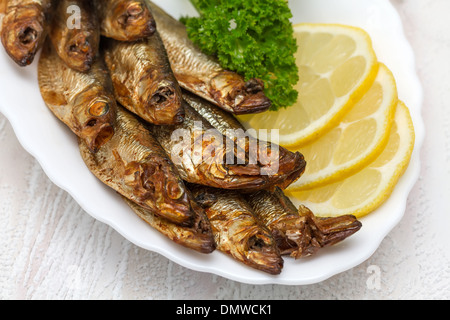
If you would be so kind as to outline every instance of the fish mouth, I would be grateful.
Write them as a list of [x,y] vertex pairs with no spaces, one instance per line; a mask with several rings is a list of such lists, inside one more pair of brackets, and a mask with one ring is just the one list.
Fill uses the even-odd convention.
[[282,255],[289,255],[294,258],[297,259],[314,255],[319,249],[337,244],[360,230],[362,224],[353,216],[343,216],[327,218],[318,218],[306,207],[300,206],[298,210],[299,212],[298,216],[293,215],[285,217],[276,223],[271,227],[272,234]]
[[89,42],[88,37],[89,39],[89,35],[82,34],[78,34],[71,39],[70,40],[67,49],[69,52],[77,54],[81,54],[85,55],[91,53]]
[[38,31],[32,26],[27,26],[27,27],[21,30],[18,36],[18,38],[20,42],[23,46],[27,46],[34,43],[38,37]]
[[247,264],[257,269],[268,273],[273,275],[277,275],[281,273],[284,263],[279,251],[273,241],[272,238],[262,232],[259,232],[249,238],[246,244],[246,248],[244,252],[246,252],[244,259],[245,259]]
[[282,155],[279,157],[278,172],[272,172],[272,164],[265,165],[260,163],[257,165],[231,165],[227,166],[226,170],[229,175],[236,178],[233,184],[233,188],[238,189],[250,189],[254,190],[263,189],[268,189],[278,187],[283,190],[301,177],[306,168],[306,162],[303,155],[298,152],[294,154],[287,151],[285,152],[281,151]]
[[195,231],[196,237],[191,239],[187,239],[187,243],[189,243],[191,247],[200,252],[207,254],[215,251],[217,246],[214,237],[212,230],[211,224],[206,215],[206,214],[201,206],[193,200],[190,200],[191,206],[194,213],[194,218],[192,227]]
[[156,214],[182,226],[191,227],[193,223],[192,211],[188,203],[182,204],[184,203],[164,203],[157,206],[157,210]]
[[180,98],[181,94],[177,94],[176,86],[172,84],[165,84],[159,86],[156,90],[149,94],[149,98],[147,100],[147,107],[148,113],[154,113],[151,115],[153,124],[162,125],[172,125],[179,124],[183,123],[185,116],[185,111]]
[[294,216],[288,216],[275,223],[271,228],[272,234],[282,255],[289,255],[297,259],[303,257],[309,256],[315,253],[320,247],[316,242],[312,242],[311,230],[308,225],[306,217]]
[[307,217],[311,230],[313,238],[317,241],[320,247],[325,247],[332,246],[342,241],[357,232],[362,228],[362,224],[355,216],[351,215],[340,216],[336,217],[322,218],[315,217],[313,213],[307,208],[300,205],[299,210],[300,215]]
[[142,3],[135,1],[131,1],[126,8],[121,8],[122,13],[117,17],[117,22],[125,28],[135,20],[139,19],[143,14],[144,12],[144,8],[142,4]]
[[272,185],[276,186],[283,190],[299,179],[305,171],[307,164],[303,155],[300,152],[292,153],[280,147],[280,153],[281,153],[278,171],[276,174],[270,177],[272,181]]
[[234,114],[238,115],[253,114],[262,113],[267,111],[271,108],[272,104],[271,100],[269,100],[263,93],[259,93],[254,95],[244,97],[241,103],[240,103],[234,107]]
[[150,99],[150,104],[153,105],[165,104],[168,101],[172,101],[175,94],[174,89],[168,86],[163,86],[159,88],[152,94],[152,95]]
[[65,50],[72,59],[71,61],[73,65],[78,71],[85,72],[91,68],[95,58],[95,49],[92,48],[90,39],[91,37],[90,35],[82,34],[77,34],[76,36],[69,40]]
[[237,115],[252,114],[261,113],[269,110],[272,105],[271,100],[265,95],[264,90],[264,85],[261,80],[257,79],[251,79],[244,84],[243,95],[242,99],[235,107],[233,112]]
[[93,131],[93,133],[87,134],[85,139],[88,147],[90,151],[96,153],[104,145],[111,140],[115,133],[115,131],[112,125],[108,123],[103,123],[99,125],[98,123],[98,119],[91,119],[86,123],[87,131]]
[[[266,111],[271,108],[272,102],[264,95],[264,83],[259,79],[255,78],[245,82],[241,76],[229,71],[225,71],[215,76],[211,81],[211,85],[214,89],[212,93],[215,101],[232,113],[238,115],[260,113]],[[221,99],[225,99],[227,106],[223,106]]]
[[268,180],[268,187],[271,188],[278,187],[283,190],[288,187],[302,176],[305,171],[306,167],[306,162],[304,156],[299,152],[293,153],[281,147],[280,148],[279,154],[280,156],[276,158],[279,159],[277,164],[271,163],[261,167],[261,171],[264,173]]
[[114,112],[109,103],[101,99],[97,99],[90,104],[88,111],[87,120],[83,125],[83,129],[80,136],[85,139],[87,145],[91,152],[95,153],[104,145],[111,140],[115,133],[112,119]]

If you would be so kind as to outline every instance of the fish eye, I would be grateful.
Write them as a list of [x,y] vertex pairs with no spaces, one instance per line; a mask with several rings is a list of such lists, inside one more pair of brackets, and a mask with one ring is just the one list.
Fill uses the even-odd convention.
[[93,116],[98,117],[102,116],[109,112],[110,108],[109,104],[107,102],[101,101],[97,101],[93,103],[89,109],[89,113]]
[[166,189],[168,195],[171,199],[176,200],[180,199],[184,194],[183,188],[180,186],[178,182],[173,181],[169,181],[167,184]]

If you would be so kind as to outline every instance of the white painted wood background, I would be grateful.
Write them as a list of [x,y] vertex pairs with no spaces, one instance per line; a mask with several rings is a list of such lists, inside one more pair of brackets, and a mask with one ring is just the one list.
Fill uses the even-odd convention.
[[[410,195],[404,219],[388,236],[370,259],[349,271],[337,275],[321,283],[307,286],[252,285],[242,284],[216,276],[188,270],[159,255],[136,247],[111,228],[95,220],[85,213],[69,195],[54,185],[45,175],[36,161],[21,147],[8,121],[0,113],[0,299],[209,299],[450,299],[450,293],[450,34],[450,0],[391,0],[402,16],[407,35],[417,55],[418,71],[424,85],[425,101],[423,112],[427,135],[421,154],[423,165],[420,179]],[[378,266],[381,271],[381,283],[378,289],[367,286],[369,266]]]

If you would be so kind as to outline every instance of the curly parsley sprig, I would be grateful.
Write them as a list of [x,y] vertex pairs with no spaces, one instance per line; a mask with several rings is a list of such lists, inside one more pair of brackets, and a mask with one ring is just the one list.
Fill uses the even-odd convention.
[[258,78],[264,81],[266,95],[272,102],[272,110],[290,106],[296,102],[298,94],[294,87],[298,81],[298,69],[296,65],[294,55],[297,50],[297,44],[293,34],[293,27],[290,21],[292,14],[285,0],[190,0],[199,13],[200,17],[186,17],[182,19],[186,26],[190,39],[205,53],[216,56],[223,67],[241,74],[248,80],[252,78]]

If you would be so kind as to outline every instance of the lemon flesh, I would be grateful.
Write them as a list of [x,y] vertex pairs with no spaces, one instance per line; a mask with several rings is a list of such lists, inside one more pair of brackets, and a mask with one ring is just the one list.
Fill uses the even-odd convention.
[[403,102],[399,101],[396,111],[395,118],[389,137],[387,145],[376,159],[361,170],[353,175],[335,183],[304,191],[294,192],[288,192],[289,196],[296,205],[305,205],[317,215],[323,217],[338,216],[350,214],[360,218],[374,211],[389,198],[400,178],[408,167],[414,147],[415,139],[415,134],[412,120],[408,109]]

